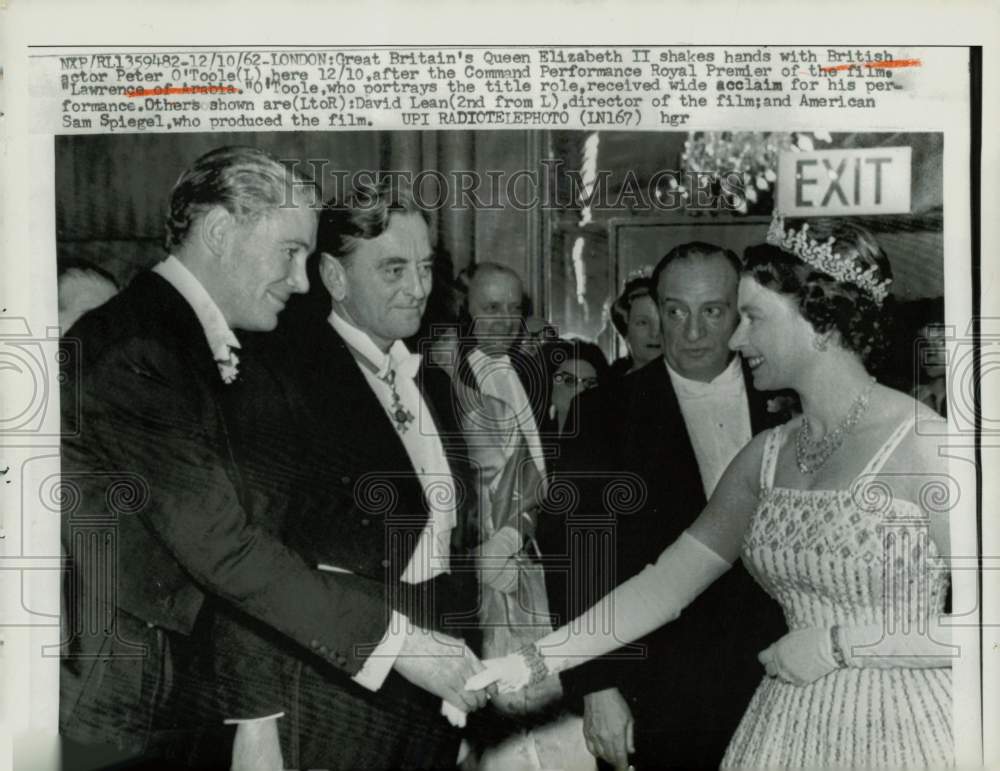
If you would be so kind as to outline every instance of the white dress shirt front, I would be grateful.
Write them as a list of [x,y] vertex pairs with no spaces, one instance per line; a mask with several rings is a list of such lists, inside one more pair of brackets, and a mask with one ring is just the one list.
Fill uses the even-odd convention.
[[723,473],[735,456],[752,439],[752,434],[746,388],[740,357],[735,356],[728,367],[709,383],[686,378],[676,372],[666,363],[667,369],[677,397],[699,468],[706,497],[710,497]]
[[[421,357],[410,352],[402,341],[396,340],[387,353],[380,350],[366,333],[332,311],[328,322],[353,350],[357,364],[371,389],[387,412],[387,419],[392,421],[421,484],[430,517],[401,576],[403,583],[417,584],[449,571],[451,533],[456,524],[454,479],[432,416],[414,379]],[[379,689],[402,649],[409,620],[394,610],[386,635],[353,679],[371,690]],[[397,427],[392,415],[396,410],[392,389],[385,378],[391,369],[396,371],[395,387],[402,405],[414,418],[402,432]]]

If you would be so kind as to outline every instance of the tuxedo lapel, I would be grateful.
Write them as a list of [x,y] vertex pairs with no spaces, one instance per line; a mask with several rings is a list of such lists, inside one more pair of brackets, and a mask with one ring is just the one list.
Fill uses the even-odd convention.
[[169,341],[178,357],[187,362],[192,373],[205,382],[222,384],[222,380],[204,331],[194,311],[184,297],[165,279],[153,272],[149,271],[137,276],[130,287],[136,289],[132,298],[145,317],[156,319],[158,337],[165,342]]
[[[671,440],[667,441],[675,453],[683,447],[685,459],[697,469],[697,465],[689,432],[683,417],[677,395],[665,366],[655,363],[640,371],[650,370],[649,389],[653,394],[662,394],[661,398],[649,400],[651,404],[657,404],[662,408],[663,420],[676,424],[677,442]],[[752,436],[776,424],[776,417],[767,411],[767,401],[774,393],[757,391],[752,384],[752,376],[744,360],[742,368]]]
[[328,323],[324,323],[318,344],[318,364],[313,373],[314,382],[313,389],[314,399],[321,399],[325,405],[323,412],[334,419],[341,429],[350,425],[349,432],[339,434],[334,441],[365,449],[366,456],[378,459],[379,466],[371,470],[384,470],[389,473],[415,472],[401,438],[390,417],[369,384],[348,345]]
[[432,420],[442,438],[452,432],[451,424],[446,421],[443,411],[447,395],[441,393],[433,376],[428,373],[428,365],[422,362],[415,379],[418,388]]
[[752,434],[755,435],[761,431],[771,426],[774,422],[771,415],[767,412],[766,405],[766,400],[763,395],[753,389],[749,382],[747,385],[747,395]]
[[221,441],[218,450],[227,462],[225,470],[239,490],[244,490],[244,479],[237,463],[225,407],[225,389],[238,387],[237,383],[224,383],[202,325],[190,304],[171,283],[155,272],[147,271],[133,281],[140,293],[138,306],[148,318],[157,319],[164,339],[171,339],[176,347],[176,354],[192,375],[192,380],[200,381],[207,390],[208,400],[202,406],[215,420]]
[[674,478],[691,477],[698,483],[691,486],[692,493],[702,489],[700,472],[688,429],[682,414],[679,401],[664,362],[656,361],[641,370],[645,381],[640,391],[636,414],[631,423],[645,433],[654,432],[652,441],[658,455],[675,468]]

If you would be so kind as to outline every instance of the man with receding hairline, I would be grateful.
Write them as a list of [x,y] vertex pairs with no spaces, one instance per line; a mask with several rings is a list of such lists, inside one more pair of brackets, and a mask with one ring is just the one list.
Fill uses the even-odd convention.
[[[583,393],[575,402],[580,436],[567,444],[561,468],[571,472],[570,481],[579,485],[580,503],[573,511],[543,516],[538,534],[546,555],[566,554],[571,538],[586,539],[587,528],[603,516],[613,532],[613,549],[595,555],[579,555],[565,578],[548,571],[552,609],[571,620],[609,590],[649,564],[700,514],[725,467],[752,435],[778,420],[766,411],[764,397],[751,388],[743,363],[727,346],[738,321],[737,297],[740,263],[735,254],[710,243],[694,242],[672,248],[651,275],[661,320],[663,361],[653,362],[606,387]],[[785,631],[780,609],[738,564],[677,621],[638,641],[647,647],[644,658],[607,657],[561,676],[569,692],[584,695],[584,735],[591,752],[622,770],[632,762],[638,768],[717,768],[761,674],[756,654]],[[618,475],[633,489],[642,507],[624,516],[608,509],[605,486]]]
[[539,472],[544,477],[546,469],[539,429],[546,415],[550,385],[541,357],[533,356],[519,345],[525,333],[523,284],[517,273],[507,265],[485,260],[467,268],[463,277],[467,285],[467,294],[461,310],[463,340],[460,345],[458,379],[468,387],[498,399],[506,405],[510,423],[520,431]]

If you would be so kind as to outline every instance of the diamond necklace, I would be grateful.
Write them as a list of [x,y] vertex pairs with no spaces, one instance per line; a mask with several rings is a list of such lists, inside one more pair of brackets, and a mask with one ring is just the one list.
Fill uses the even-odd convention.
[[876,380],[873,376],[869,384],[856,398],[845,416],[836,428],[824,435],[821,440],[814,442],[811,438],[811,430],[809,420],[804,416],[796,438],[796,459],[799,470],[804,474],[814,474],[836,452],[867,410]]

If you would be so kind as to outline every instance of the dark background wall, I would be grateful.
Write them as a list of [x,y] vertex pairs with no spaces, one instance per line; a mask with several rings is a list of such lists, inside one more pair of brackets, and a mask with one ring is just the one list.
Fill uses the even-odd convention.
[[[127,134],[55,138],[58,259],[83,258],[105,267],[126,284],[135,273],[162,258],[162,224],[170,191],[180,172],[206,151],[225,144],[254,144],[282,158],[323,164],[324,175],[317,179],[326,197],[333,193],[333,171],[391,170],[442,173],[450,179],[460,170],[497,174],[506,182],[518,171],[535,173],[540,196],[547,179],[541,159],[556,159],[570,172],[582,168],[586,131],[358,131],[195,134]],[[566,205],[546,209],[513,205],[506,183],[495,192],[481,187],[476,194],[493,205],[487,208],[445,205],[430,212],[433,245],[454,274],[474,260],[493,260],[509,265],[523,276],[537,313],[558,324],[563,332],[596,338],[606,326],[606,309],[623,277],[610,250],[608,232],[626,220],[657,217],[666,224],[688,225],[735,219],[727,213],[713,218],[632,209],[594,210],[592,223],[580,228],[580,206],[559,189],[566,176],[554,180],[555,199]],[[910,146],[912,150],[912,213],[865,223],[877,231],[897,274],[896,290],[905,298],[943,295],[942,186],[943,142],[940,134],[855,134],[834,134],[828,147]],[[628,172],[642,185],[661,169],[680,169],[687,132],[601,132],[597,166],[610,172],[608,193],[612,199]],[[572,262],[572,247],[581,234],[586,242],[579,265]],[[436,200],[432,180],[423,199]],[[663,244],[663,254],[674,244]]]
[[[326,173],[318,180],[326,198],[336,185],[332,170],[351,172],[391,168],[415,174],[423,170],[496,169],[507,174],[536,162],[538,135],[525,132],[370,132],[313,132],[78,136],[56,138],[56,199],[58,259],[83,258],[105,267],[126,283],[137,272],[162,258],[163,221],[171,188],[182,171],[204,152],[226,144],[250,144],[264,148],[279,158],[301,160],[304,171],[322,167]],[[440,251],[450,256],[456,271],[467,265],[475,254],[508,264],[526,277],[529,273],[529,255],[537,253],[537,229],[528,223],[537,215],[512,207],[501,197],[499,206],[486,210],[446,207],[431,212],[433,240]],[[438,199],[432,179],[425,189],[428,202]],[[310,160],[325,161],[327,166],[306,165]]]

